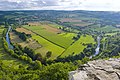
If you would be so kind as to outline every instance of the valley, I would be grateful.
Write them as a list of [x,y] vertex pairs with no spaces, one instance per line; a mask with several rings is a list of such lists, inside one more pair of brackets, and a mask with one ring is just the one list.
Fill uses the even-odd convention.
[[[58,11],[46,10],[40,11],[42,10],[34,12],[35,11],[9,11],[1,12],[0,19],[1,20],[0,25],[0,75],[0,79],[4,80],[17,80],[15,79],[22,80],[68,80],[68,76],[70,71],[75,70],[81,66],[89,61],[100,59],[119,58],[120,56],[120,37],[119,18],[115,17],[120,15],[119,13],[109,12],[86,11]],[[5,73],[7,74],[5,78],[4,79]],[[104,16],[105,17],[100,17],[100,16]]]

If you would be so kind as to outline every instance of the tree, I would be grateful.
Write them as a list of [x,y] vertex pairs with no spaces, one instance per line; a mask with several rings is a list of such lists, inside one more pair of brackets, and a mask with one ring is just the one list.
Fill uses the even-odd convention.
[[40,54],[42,53],[37,53],[34,58],[34,60],[37,60],[42,61],[43,59],[42,55]]
[[36,60],[35,59],[34,70],[41,69],[42,69],[42,65],[40,61]]
[[87,57],[84,57],[82,60],[83,64],[87,63],[87,62],[91,60]]
[[53,52],[49,51],[46,53],[46,57],[49,58],[51,57],[52,53]]

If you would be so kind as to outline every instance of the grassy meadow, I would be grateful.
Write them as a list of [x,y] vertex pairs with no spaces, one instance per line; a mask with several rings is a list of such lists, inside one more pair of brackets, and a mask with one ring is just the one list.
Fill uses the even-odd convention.
[[[48,51],[52,51],[52,55],[51,59],[55,59],[57,56],[61,55],[61,54],[65,49],[59,46],[52,43],[40,36],[35,34],[35,33],[32,32],[26,29],[22,28],[17,28],[16,30],[20,32],[25,32],[27,34],[32,34],[32,38],[28,39],[26,40],[28,41],[23,41],[18,37],[19,36],[13,33],[10,33],[11,40],[13,43],[17,43],[24,47],[27,46],[35,50],[36,53],[41,53],[44,57]],[[65,37],[68,37],[66,36],[62,35]],[[70,36],[69,34],[68,36]]]
[[[61,29],[54,28],[48,25],[41,25],[37,26],[25,26],[23,27],[33,31],[34,32],[40,35],[46,39],[52,42],[53,43],[54,43],[66,49],[67,48],[71,45],[70,44],[75,40],[71,40],[73,39],[71,38],[77,34],[72,33],[66,33],[60,30]],[[69,35],[71,36],[69,36],[65,37],[65,35]],[[66,34],[64,35],[61,34]],[[72,37],[71,35],[72,34]]]
[[82,35],[78,41],[77,41],[67,49],[66,50],[62,55],[61,57],[67,56],[73,53],[74,51],[74,55],[77,54],[78,54],[84,50],[84,48],[88,47],[82,44],[86,44],[91,43],[95,44],[95,42],[93,38],[91,37],[93,36],[88,35],[84,36]]
[[120,29],[112,26],[111,25],[107,25],[102,27],[100,27],[100,24],[96,24],[96,25],[89,26],[89,27],[85,29],[87,30],[100,31],[106,32],[115,31],[120,31]]

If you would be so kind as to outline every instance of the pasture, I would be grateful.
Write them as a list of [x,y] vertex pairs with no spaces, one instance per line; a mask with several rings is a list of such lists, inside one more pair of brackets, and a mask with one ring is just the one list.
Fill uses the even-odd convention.
[[79,26],[82,27],[87,26],[91,24],[93,23],[91,23],[85,22],[80,19],[70,18],[64,18],[60,19],[60,21],[61,22],[67,25]]
[[108,32],[115,31],[120,31],[120,29],[112,26],[110,25],[102,26],[101,28],[100,24],[95,24],[97,25],[93,25],[91,26],[86,28],[85,30],[89,30],[98,31]]
[[[23,27],[26,28],[30,30],[44,38],[49,41],[61,47],[66,49],[67,48],[71,45],[70,44],[75,40],[72,40],[72,37],[77,35],[73,33],[68,33],[64,32],[57,28],[54,28],[50,26],[45,24],[42,24],[38,26],[29,26],[27,25]],[[73,35],[71,36],[64,37],[64,35],[59,35],[61,34],[68,34],[66,35],[71,34]]]
[[60,47],[60,46],[54,44],[45,39],[38,35],[37,35],[34,33],[26,29],[22,28],[17,28],[16,30],[20,32],[25,32],[27,34],[32,34],[32,38],[28,39],[26,40],[28,41],[23,41],[18,37],[19,36],[13,33],[10,33],[11,40],[13,43],[17,43],[24,47],[27,46],[35,50],[36,53],[41,53],[44,57],[48,51],[51,51],[52,52],[52,56],[51,59],[54,59],[62,53],[65,49]]
[[77,54],[78,54],[84,50],[85,47],[86,49],[87,45],[82,45],[85,44],[91,43],[95,44],[95,42],[93,38],[91,37],[93,36],[88,35],[84,36],[82,35],[78,41],[77,41],[67,49],[65,51],[62,55],[61,57],[64,57],[69,55],[73,53],[74,51],[74,55]]

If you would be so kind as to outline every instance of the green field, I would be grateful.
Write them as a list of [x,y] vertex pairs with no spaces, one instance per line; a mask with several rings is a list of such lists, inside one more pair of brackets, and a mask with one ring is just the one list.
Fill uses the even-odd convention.
[[[71,45],[70,44],[75,40],[71,40],[73,39],[71,38],[77,34],[71,33],[69,33],[61,32],[61,34],[57,34],[58,31],[51,30],[51,31],[46,29],[47,26],[43,25],[39,26],[23,26],[26,28],[33,31],[34,32],[40,35],[46,39],[62,47],[66,49],[67,48]],[[66,34],[67,35],[72,34],[72,37],[71,35],[66,37],[64,36],[66,35],[60,35],[62,34]]]
[[83,44],[91,43],[95,44],[95,42],[93,38],[91,37],[93,36],[87,35],[85,37],[82,35],[78,41],[77,41],[72,45],[63,53],[61,57],[64,57],[69,55],[73,53],[74,51],[74,55],[77,54],[78,54],[84,50],[84,48],[88,47],[82,44],[85,43]]
[[85,29],[88,30],[101,31],[107,32],[114,31],[120,31],[120,29],[112,26],[111,25],[107,25],[103,27],[100,27],[100,24],[96,24],[98,25],[93,25],[88,27],[88,28]]
[[83,22],[67,22],[63,24],[70,25],[78,26],[82,27],[87,26],[93,23]]
[[[13,43],[17,43],[21,45],[23,47],[28,46],[30,48],[34,49],[36,53],[41,53],[43,57],[45,56],[48,51],[51,51],[52,53],[51,59],[55,59],[57,56],[61,55],[61,54],[65,49],[55,44],[54,44],[51,42],[40,36],[35,34],[35,33],[29,31],[29,30],[22,28],[17,28],[17,31],[21,32],[25,32],[27,34],[31,34],[32,36],[31,40],[32,38],[32,42],[29,38],[27,41],[21,41],[21,40],[18,36],[18,35],[13,34],[15,33],[10,33],[11,40]],[[64,37],[73,36],[73,33],[68,33],[70,34],[65,33],[67,34],[62,34],[60,35]],[[42,47],[39,47],[38,46],[38,49],[36,45],[40,45]],[[29,44],[32,44],[30,47]],[[34,40],[34,44],[33,42]]]
[[44,57],[47,51],[52,51],[52,54],[51,59],[55,59],[57,56],[61,55],[61,54],[65,49],[58,46],[50,42],[39,36],[35,35],[33,35],[32,38],[38,41],[42,46],[42,47],[37,49],[36,52],[39,53],[41,53]]
[[[48,27],[45,25],[41,25],[37,26],[24,26],[24,28],[26,28],[31,31],[35,32],[36,34],[40,34],[38,35],[32,35],[32,38],[39,42],[40,45],[42,45],[42,47],[37,49],[36,52],[38,53],[40,52],[44,57],[47,51],[52,51],[52,55],[51,59],[55,59],[58,56],[62,54],[61,58],[62,57],[64,57],[69,55],[73,53],[74,52],[76,54],[78,54],[84,50],[85,47],[86,49],[87,44],[86,46],[82,44],[93,43],[93,44],[95,43],[93,38],[91,38],[93,37],[89,35],[83,36],[81,36],[81,38],[73,44],[72,45],[73,39],[72,41],[73,36],[76,36],[76,34],[74,33],[61,32],[60,34],[57,34],[54,32],[48,30],[44,27]],[[54,28],[58,28],[57,26],[55,27],[55,25],[52,27]],[[53,24],[49,24],[50,28],[52,25]],[[66,48],[63,48],[64,47]]]
[[106,35],[111,36],[118,34],[117,33],[117,32],[113,33],[106,33],[105,36],[108,36]]
[[5,53],[2,45],[2,33],[4,29],[1,29],[0,27],[0,62],[2,62],[4,66],[6,66],[13,69],[19,69],[19,65],[25,65],[23,66],[27,67],[27,64],[22,61],[16,59],[11,57],[11,56],[7,54],[9,53]]

